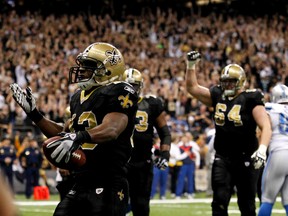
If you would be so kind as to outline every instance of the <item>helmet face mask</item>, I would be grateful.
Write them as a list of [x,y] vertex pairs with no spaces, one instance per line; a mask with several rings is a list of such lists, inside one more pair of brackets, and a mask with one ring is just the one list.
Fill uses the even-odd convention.
[[279,84],[272,88],[271,96],[272,100],[270,100],[274,103],[288,103],[288,88],[287,86],[282,84]]
[[121,79],[125,68],[125,64],[122,55],[118,49],[111,45],[107,43],[95,43],[88,46],[84,51],[77,56],[76,61],[77,66],[71,67],[69,73],[69,84],[77,83],[79,87],[83,90],[88,90],[95,86],[102,86]]
[[220,80],[220,84],[223,91],[224,96],[228,97],[232,97],[236,95],[238,91],[239,90],[244,87],[246,80],[246,76],[244,71],[243,68],[236,64],[229,64],[221,71]]
[[131,84],[134,88],[138,94],[139,96],[143,87],[143,78],[141,72],[134,68],[130,68],[126,70],[125,71],[123,75],[123,80]]
[[225,79],[221,81],[221,86],[223,90],[224,88],[224,92],[225,96],[233,96],[235,95],[237,90],[236,89],[237,83],[237,79]]

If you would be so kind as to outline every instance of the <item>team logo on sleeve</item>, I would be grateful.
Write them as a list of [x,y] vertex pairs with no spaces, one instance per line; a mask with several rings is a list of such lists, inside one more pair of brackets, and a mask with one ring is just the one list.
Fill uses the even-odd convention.
[[123,108],[128,108],[133,106],[133,102],[129,99],[129,94],[128,94],[125,96],[122,95],[118,97],[118,100],[122,102],[120,103]]
[[124,198],[124,194],[122,189],[121,191],[120,191],[117,193],[119,197],[119,198],[121,202]]

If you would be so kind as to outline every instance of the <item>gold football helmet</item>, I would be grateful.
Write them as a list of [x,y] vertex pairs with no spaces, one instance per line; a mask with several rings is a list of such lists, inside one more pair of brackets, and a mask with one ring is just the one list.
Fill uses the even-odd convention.
[[223,68],[222,72],[221,70],[220,80],[220,84],[225,96],[231,97],[235,96],[238,90],[242,88],[245,84],[246,80],[246,77],[245,72],[242,67],[236,64],[230,64]]
[[125,65],[123,57],[121,53],[117,48],[112,45],[107,43],[98,42],[90,45],[81,53],[77,56],[76,61],[77,66],[71,67],[69,73],[69,84],[77,83],[79,87],[83,90],[88,90],[94,86],[99,86],[106,85],[112,82],[122,79],[122,76],[125,69]]
[[65,110],[65,112],[63,116],[63,119],[65,123],[70,117],[71,119],[71,113],[70,106],[67,106]]
[[135,89],[138,94],[139,95],[143,87],[143,79],[142,75],[140,71],[134,68],[130,68],[126,70],[125,69],[123,76],[123,80],[131,84]]

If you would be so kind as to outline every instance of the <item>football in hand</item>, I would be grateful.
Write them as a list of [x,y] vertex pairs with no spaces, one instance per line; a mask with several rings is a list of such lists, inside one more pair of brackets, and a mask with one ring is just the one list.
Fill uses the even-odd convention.
[[51,158],[51,155],[54,150],[61,144],[61,138],[64,138],[61,136],[54,136],[45,140],[42,146],[43,150],[43,152],[48,161],[55,166],[62,169],[76,169],[82,166],[86,163],[86,157],[84,152],[80,149],[77,150],[71,154],[71,157],[67,164],[66,162],[65,164],[65,157],[63,157],[61,161],[59,163],[55,161],[57,159],[55,158]]

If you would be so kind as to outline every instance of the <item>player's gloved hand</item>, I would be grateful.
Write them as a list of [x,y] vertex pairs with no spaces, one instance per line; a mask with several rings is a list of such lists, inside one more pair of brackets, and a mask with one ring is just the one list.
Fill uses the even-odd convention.
[[154,166],[161,170],[165,170],[168,166],[168,162],[164,157],[163,159],[160,155],[158,158],[157,156],[155,160],[154,161]]
[[27,114],[31,113],[36,107],[36,102],[35,98],[32,93],[32,91],[30,87],[26,87],[26,92],[23,91],[17,83],[14,83],[10,85],[10,90],[12,91],[14,100],[18,103]]
[[195,66],[198,61],[200,61],[201,57],[201,54],[197,51],[191,51],[187,53],[187,69],[195,69]]
[[266,156],[267,158],[266,154],[267,148],[264,144],[261,144],[257,150],[257,151],[254,152],[251,157],[255,169],[259,169],[265,166],[266,160]]
[[170,155],[169,151],[161,151],[163,152],[155,150],[154,154],[153,163],[154,161],[154,166],[161,170],[165,170],[168,166],[168,163]]
[[65,163],[68,163],[70,159],[72,153],[78,149],[84,142],[91,140],[91,138],[88,132],[86,131],[80,131],[76,133],[66,133],[63,138],[59,140],[62,143],[52,152],[51,157],[52,159],[56,158],[55,162],[56,161],[58,164],[65,156]]

